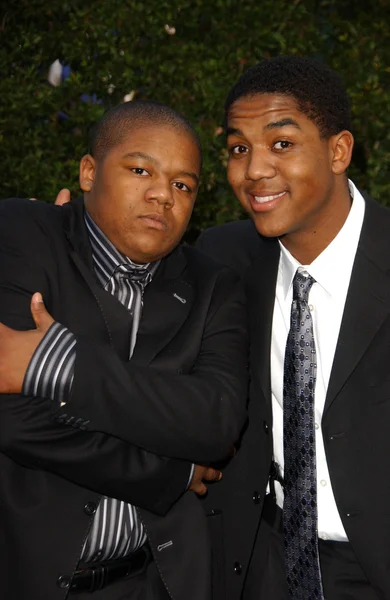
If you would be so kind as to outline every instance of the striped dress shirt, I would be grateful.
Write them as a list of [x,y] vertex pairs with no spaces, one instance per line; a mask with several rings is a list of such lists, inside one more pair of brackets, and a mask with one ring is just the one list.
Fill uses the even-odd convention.
[[[136,264],[117,250],[86,212],[85,219],[91,245],[94,269],[99,282],[106,291],[116,297],[132,314],[132,325],[129,343],[129,359],[133,353],[142,310],[142,300],[144,288],[151,281],[160,261],[142,265]],[[74,336],[68,329],[58,323],[54,323],[36,350],[28,367],[23,386],[23,394],[27,395],[47,397],[58,403],[65,403],[71,391],[74,374],[74,367],[77,348]],[[95,514],[91,529],[81,554],[81,560],[86,563],[123,557],[137,550],[146,540],[145,532],[133,505],[114,499],[103,497]]]

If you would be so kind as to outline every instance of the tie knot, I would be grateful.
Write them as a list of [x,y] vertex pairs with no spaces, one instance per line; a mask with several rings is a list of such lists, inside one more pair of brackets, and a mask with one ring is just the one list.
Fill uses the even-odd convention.
[[134,267],[129,264],[122,264],[117,267],[116,272],[122,276],[126,276],[133,281],[138,282],[145,285],[151,280],[151,275],[147,268],[142,267],[138,268]]
[[309,293],[312,286],[315,282],[314,278],[308,274],[306,275],[301,272],[297,271],[294,277],[293,284],[293,300],[298,300],[302,301],[307,302]]

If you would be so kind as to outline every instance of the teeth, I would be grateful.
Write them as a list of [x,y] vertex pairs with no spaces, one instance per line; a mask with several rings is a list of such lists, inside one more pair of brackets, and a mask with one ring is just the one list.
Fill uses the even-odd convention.
[[269,202],[270,201],[280,197],[285,194],[285,192],[281,192],[281,193],[275,195],[267,196],[254,196],[256,202],[261,203]]

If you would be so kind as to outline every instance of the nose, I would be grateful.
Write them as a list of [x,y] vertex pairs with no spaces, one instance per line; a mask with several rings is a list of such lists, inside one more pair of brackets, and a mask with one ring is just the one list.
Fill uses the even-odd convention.
[[265,178],[267,179],[275,176],[277,171],[274,162],[274,157],[272,156],[267,148],[258,148],[251,151],[248,158],[246,171],[245,175],[246,179],[256,181]]
[[157,202],[157,204],[161,205],[168,209],[172,208],[174,205],[173,191],[170,182],[160,179],[158,181],[154,181],[150,186],[146,192],[145,197],[146,201],[151,202]]

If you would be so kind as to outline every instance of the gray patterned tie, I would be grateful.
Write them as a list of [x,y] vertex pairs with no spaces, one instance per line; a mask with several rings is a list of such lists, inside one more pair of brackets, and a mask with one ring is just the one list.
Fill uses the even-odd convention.
[[134,349],[142,311],[142,303],[143,293],[146,286],[151,281],[152,277],[147,268],[135,268],[130,265],[122,264],[117,267],[114,278],[118,280],[119,284],[117,295],[120,302],[128,308],[131,313],[133,320],[129,355],[132,356]]
[[314,340],[312,319],[308,306],[308,294],[315,280],[310,276],[296,272],[293,283],[293,298],[291,312],[290,329],[287,340],[284,367],[283,406],[284,422],[284,497],[283,516],[285,555],[287,579],[290,596],[295,600],[306,600],[323,599],[318,549],[315,434],[314,399],[316,376],[316,352]]

